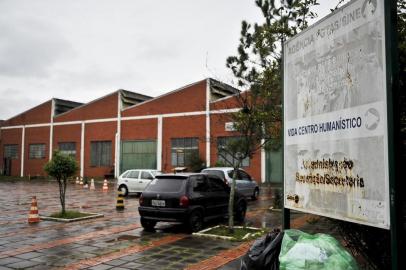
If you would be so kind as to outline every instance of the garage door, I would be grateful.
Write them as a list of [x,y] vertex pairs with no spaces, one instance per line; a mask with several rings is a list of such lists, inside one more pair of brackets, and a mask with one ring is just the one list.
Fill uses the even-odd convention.
[[129,169],[156,169],[157,164],[156,155],[156,140],[151,141],[147,141],[143,140],[144,141],[123,141],[121,145],[121,160],[120,165],[121,163],[120,173],[121,173]]

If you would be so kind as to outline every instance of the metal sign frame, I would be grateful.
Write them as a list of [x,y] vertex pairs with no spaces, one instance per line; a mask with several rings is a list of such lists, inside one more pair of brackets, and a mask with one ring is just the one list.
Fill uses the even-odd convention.
[[[401,153],[399,147],[394,147],[400,143],[400,116],[398,103],[400,95],[400,91],[398,85],[398,70],[397,37],[397,4],[396,0],[384,0],[385,44],[386,72],[386,81],[387,91],[386,95],[387,103],[387,126],[389,178],[390,218],[391,252],[392,269],[400,269],[402,263],[398,255],[398,251],[403,243],[397,239],[403,235],[398,232],[403,226],[401,217],[400,199],[396,191],[402,186],[400,182],[402,173],[400,169]],[[283,229],[290,229],[290,209],[286,208],[284,203],[283,210]],[[282,163],[283,181],[285,181],[284,174],[285,162],[285,151],[284,120],[282,124],[283,135],[282,133],[283,143],[283,158]],[[282,48],[282,91],[285,92],[284,77],[284,62],[285,54],[283,43]],[[282,96],[282,103],[285,107],[284,93]],[[283,108],[282,113],[282,119],[285,119]],[[284,188],[284,198],[286,196]],[[283,188],[286,186],[284,182]],[[345,5],[350,5],[351,2]]]

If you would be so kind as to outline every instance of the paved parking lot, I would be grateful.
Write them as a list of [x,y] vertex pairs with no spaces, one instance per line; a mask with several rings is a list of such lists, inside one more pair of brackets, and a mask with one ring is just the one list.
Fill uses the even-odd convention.
[[[105,217],[71,223],[62,223],[50,221],[42,221],[37,224],[28,224],[27,220],[32,196],[37,196],[40,215],[48,215],[60,210],[58,186],[55,181],[36,180],[26,181],[10,181],[0,180],[0,270],[7,269],[141,269],[145,270],[158,269],[179,269],[200,270],[219,269],[224,270],[239,269],[240,257],[245,254],[250,246],[250,242],[234,242],[201,238],[185,233],[183,226],[164,223],[158,223],[156,232],[146,232],[141,228],[138,211],[138,197],[132,196],[125,198],[125,210],[121,212],[115,209],[116,200],[115,183],[110,181],[108,192],[102,192],[102,183],[96,183],[96,190],[84,189],[80,186],[70,182],[67,192],[67,209],[79,210],[85,212],[101,213]],[[258,201],[249,201],[246,219],[247,226],[275,228],[281,226],[281,213],[268,211],[272,201],[269,189],[263,188]],[[321,232],[331,234],[340,240],[337,228],[331,220],[298,213],[291,213],[291,228],[298,228],[310,233]]]
[[[158,224],[156,232],[150,233],[144,231],[139,222],[138,207],[138,198],[133,196],[124,199],[126,209],[122,212],[115,211],[116,196],[114,189],[114,183],[110,182],[108,192],[102,192],[102,183],[96,183],[96,190],[86,190],[73,183],[69,184],[67,192],[67,209],[71,209],[105,214],[102,218],[71,223],[67,224],[50,221],[42,221],[37,224],[27,224],[27,218],[33,195],[37,196],[39,211],[40,215],[48,215],[60,210],[58,187],[56,182],[40,180],[22,181],[7,181],[1,180],[0,188],[0,269],[146,269],[213,269],[244,254],[249,245],[244,243],[216,240],[209,240],[192,236],[184,233],[182,226],[162,223]],[[270,196],[265,191],[257,202],[249,202],[249,207],[247,215],[247,224],[257,226],[266,225],[271,227],[280,225],[280,213],[269,215]],[[204,266],[209,264],[211,268]]]

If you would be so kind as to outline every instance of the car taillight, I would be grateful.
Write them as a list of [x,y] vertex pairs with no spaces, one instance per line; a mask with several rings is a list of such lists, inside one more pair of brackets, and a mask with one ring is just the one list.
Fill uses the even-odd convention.
[[142,205],[144,201],[143,195],[141,194],[139,198],[139,205]]
[[189,198],[187,196],[183,196],[180,198],[179,205],[183,207],[187,207],[189,204]]

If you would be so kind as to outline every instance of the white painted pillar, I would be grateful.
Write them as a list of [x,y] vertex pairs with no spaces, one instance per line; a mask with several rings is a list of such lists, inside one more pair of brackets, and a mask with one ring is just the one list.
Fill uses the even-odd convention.
[[261,182],[264,183],[266,179],[266,153],[264,145],[265,144],[265,140],[263,138],[261,141],[261,145],[263,145],[263,147],[261,149]]
[[49,160],[51,160],[53,155],[53,122],[55,107],[55,101],[56,100],[52,99],[51,111],[50,128],[50,132],[49,149]]
[[206,166],[209,167],[210,167],[210,143],[210,80],[208,77],[206,80]]
[[121,107],[122,109],[121,100],[121,91],[118,91],[118,95],[117,112],[117,129],[115,143],[115,161],[114,174],[117,179],[120,173],[120,159],[121,139]]
[[158,171],[162,171],[162,149],[163,131],[162,127],[163,123],[163,118],[160,114],[157,119],[157,169]]
[[25,150],[25,126],[22,127],[22,132],[21,149],[21,161],[20,176],[23,177],[24,175],[24,166]]
[[80,177],[84,177],[84,147],[85,141],[84,143],[85,137],[85,123],[86,122],[82,121],[81,126],[81,140],[80,157]]

